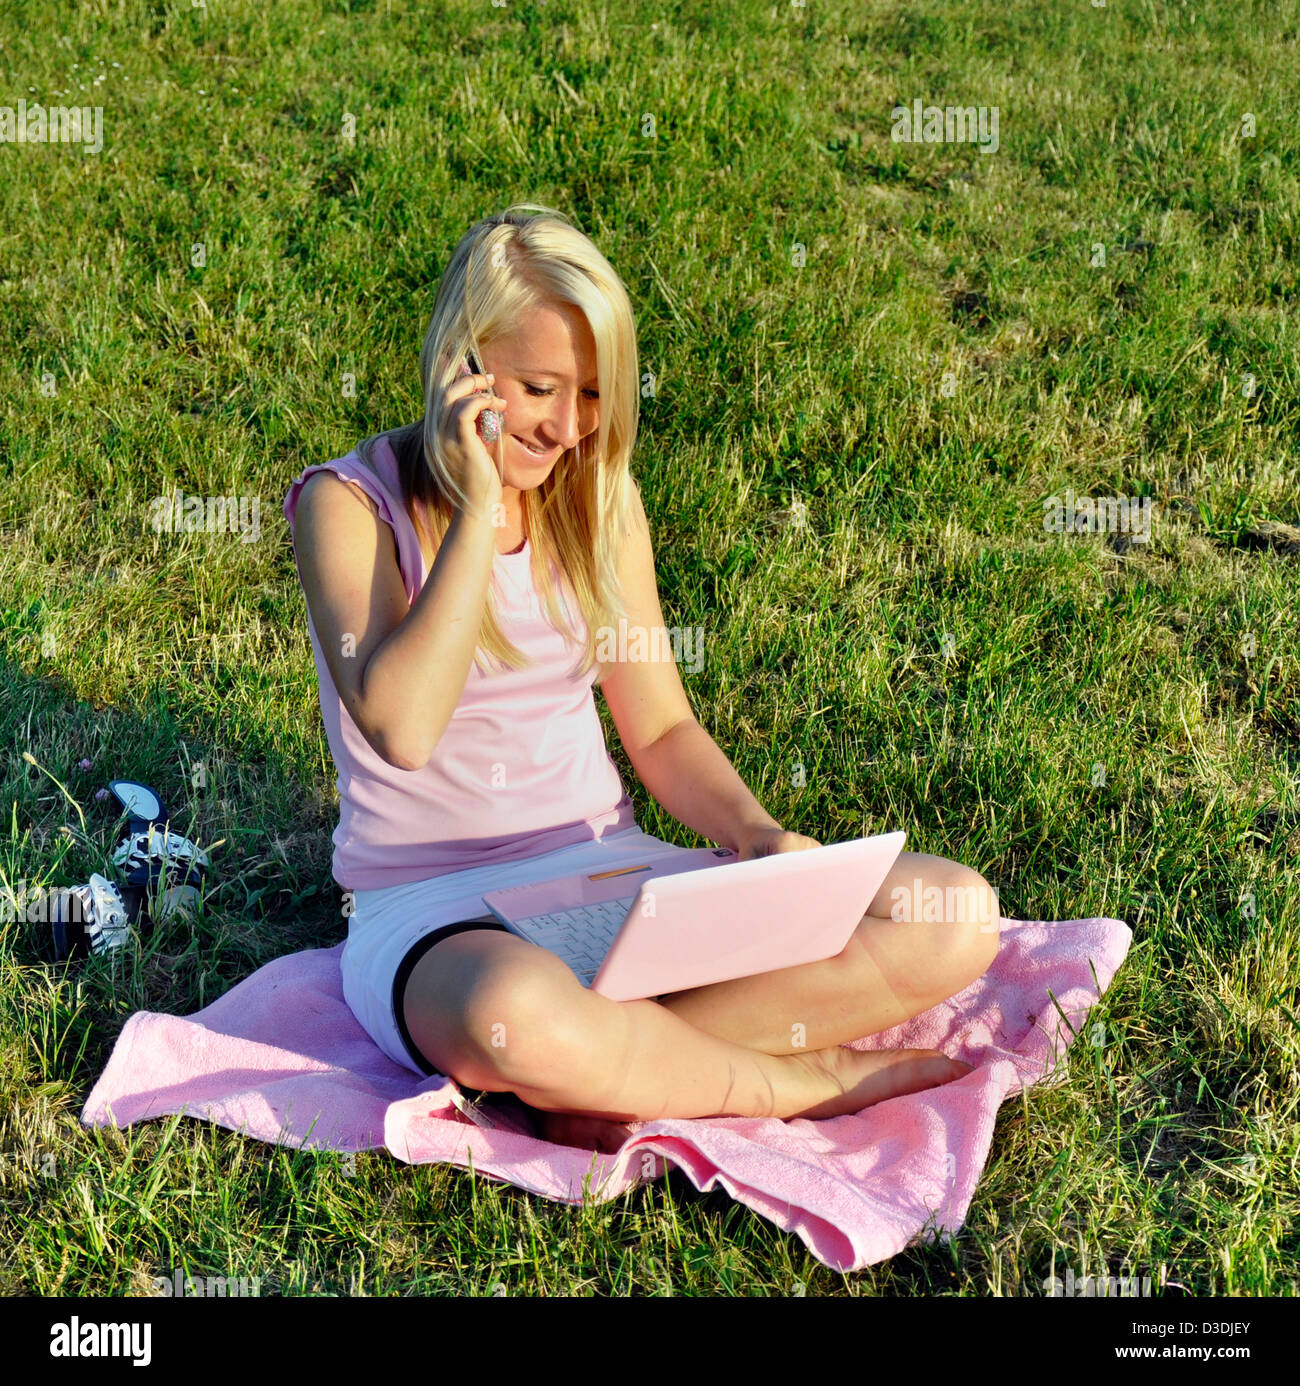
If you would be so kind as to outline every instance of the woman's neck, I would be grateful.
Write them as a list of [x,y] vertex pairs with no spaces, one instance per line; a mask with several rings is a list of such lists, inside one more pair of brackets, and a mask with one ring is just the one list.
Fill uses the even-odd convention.
[[523,512],[521,494],[517,488],[503,487],[501,504],[504,508],[505,522],[498,537],[497,548],[498,553],[513,553],[522,548],[525,538]]

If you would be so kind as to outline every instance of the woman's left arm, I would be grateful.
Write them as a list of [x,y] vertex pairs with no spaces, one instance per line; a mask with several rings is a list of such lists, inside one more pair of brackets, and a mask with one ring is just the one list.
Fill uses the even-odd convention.
[[632,767],[650,794],[677,820],[707,839],[737,851],[743,859],[818,846],[816,840],[784,830],[751,793],[722,750],[695,718],[682,686],[675,659],[662,657],[670,648],[659,602],[650,536],[639,492],[630,478],[629,524],[619,568],[626,602],[627,648],[649,652],[652,658],[602,662],[598,680]]
[[641,781],[657,801],[678,820],[704,837],[738,851],[742,859],[819,846],[815,840],[783,829],[762,807],[710,734],[691,716],[677,724],[631,759]]

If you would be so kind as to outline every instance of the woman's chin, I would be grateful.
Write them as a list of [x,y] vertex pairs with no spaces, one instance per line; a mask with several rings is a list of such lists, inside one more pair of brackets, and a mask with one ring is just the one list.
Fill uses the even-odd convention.
[[503,473],[503,486],[521,491],[529,491],[537,488],[553,473],[555,464],[543,468],[539,467],[527,468],[517,470],[507,463]]

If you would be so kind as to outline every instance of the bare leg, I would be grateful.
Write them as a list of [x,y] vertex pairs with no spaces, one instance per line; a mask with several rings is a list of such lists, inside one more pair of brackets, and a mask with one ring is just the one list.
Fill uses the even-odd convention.
[[614,1003],[587,993],[603,1005],[590,1009],[590,1065],[576,1065],[572,1073],[553,1072],[536,1083],[516,1083],[512,1089],[527,1103],[543,1110],[601,1117],[614,1122],[719,1115],[823,1117],[857,1111],[886,1098],[938,1084],[969,1070],[932,1051],[912,1050],[865,1054],[839,1048],[786,1057],[766,1055],[703,1033],[652,1001]]
[[880,1100],[947,1082],[969,1069],[928,1049],[864,1054],[841,1048],[790,1056],[773,1056],[708,1035],[654,1001],[614,1002],[585,988],[557,958],[509,935],[475,930],[449,938],[431,950],[413,972],[406,991],[406,1019],[415,1043],[436,1067],[469,1085],[492,1091],[511,1091],[540,1111],[591,1116],[614,1122],[718,1115],[823,1117],[855,1112]]

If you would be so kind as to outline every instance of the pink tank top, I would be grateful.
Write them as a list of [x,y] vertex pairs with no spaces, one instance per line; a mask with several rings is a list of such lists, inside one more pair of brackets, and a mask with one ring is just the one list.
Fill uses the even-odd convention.
[[[482,672],[472,664],[461,698],[429,761],[418,771],[404,771],[386,763],[364,739],[338,695],[309,613],[309,629],[318,677],[321,712],[337,774],[341,816],[333,835],[333,877],[346,890],[368,890],[413,882],[456,871],[520,859],[636,827],[632,805],[607,750],[593,695],[597,667],[575,677],[570,673],[579,649],[548,623],[530,572],[531,547],[527,542],[520,552],[496,555],[492,573],[497,615],[505,635],[534,662],[521,669]],[[374,446],[374,471],[357,454],[307,467],[289,488],[282,506],[292,534],[298,497],[307,478],[325,467],[364,489],[394,532],[399,566],[409,601],[413,604],[428,575],[414,526],[402,503],[396,458],[386,437]],[[579,611],[575,627],[586,630]]]

